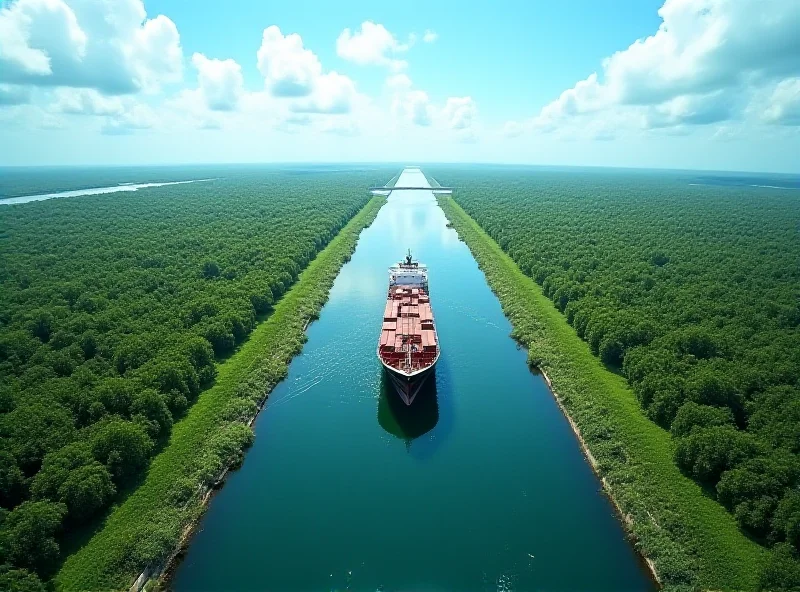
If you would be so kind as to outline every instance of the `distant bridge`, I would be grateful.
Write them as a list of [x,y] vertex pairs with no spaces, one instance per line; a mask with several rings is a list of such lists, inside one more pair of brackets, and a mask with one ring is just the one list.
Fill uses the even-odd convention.
[[429,191],[444,192],[448,192],[452,193],[453,189],[452,187],[416,187],[397,186],[393,187],[369,187],[369,192],[392,191],[401,190],[405,191],[412,190],[420,190]]

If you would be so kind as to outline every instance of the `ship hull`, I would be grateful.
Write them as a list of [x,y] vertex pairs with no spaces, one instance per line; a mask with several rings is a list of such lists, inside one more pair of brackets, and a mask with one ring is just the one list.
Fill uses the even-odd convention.
[[410,406],[419,393],[423,385],[429,377],[434,373],[435,363],[422,370],[409,375],[397,369],[382,363],[385,372],[388,376],[397,394],[406,405]]

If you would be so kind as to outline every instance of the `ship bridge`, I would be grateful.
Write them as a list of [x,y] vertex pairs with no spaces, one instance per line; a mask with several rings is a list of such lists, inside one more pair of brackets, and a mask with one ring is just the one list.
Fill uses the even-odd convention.
[[402,264],[389,267],[390,279],[390,286],[401,285],[405,286],[426,288],[428,277],[427,267],[423,264],[417,264],[413,268]]

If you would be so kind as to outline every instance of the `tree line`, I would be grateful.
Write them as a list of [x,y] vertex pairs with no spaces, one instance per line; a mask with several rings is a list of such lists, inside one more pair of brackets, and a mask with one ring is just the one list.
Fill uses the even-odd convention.
[[486,168],[470,170],[445,168],[433,174],[457,188],[455,199],[542,289],[604,364],[627,377],[648,418],[671,432],[675,442],[675,462],[731,512],[745,532],[773,550],[761,579],[764,590],[797,589],[800,585],[800,398],[800,196],[793,190],[727,186],[693,186],[686,174],[609,171],[552,172],[543,170]]
[[62,542],[91,526],[122,494],[136,487],[153,454],[165,444],[173,425],[215,377],[217,362],[232,353],[296,280],[304,267],[369,200],[364,188],[374,182],[374,172],[263,173],[251,172],[207,183],[181,185],[93,197],[68,198],[0,208],[0,404],[0,590],[40,590],[59,564]]

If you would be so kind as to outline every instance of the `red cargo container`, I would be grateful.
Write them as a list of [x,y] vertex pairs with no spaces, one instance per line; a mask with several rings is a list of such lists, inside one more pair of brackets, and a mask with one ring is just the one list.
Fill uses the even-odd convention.
[[384,321],[387,321],[396,318],[395,311],[393,310],[392,301],[387,301],[384,313]]
[[422,321],[432,321],[432,312],[431,308],[429,304],[421,304],[419,307],[419,316]]
[[436,341],[435,332],[432,330],[422,330],[422,339],[423,347],[424,351],[435,351],[437,346]]

